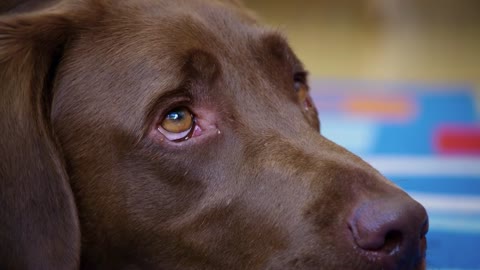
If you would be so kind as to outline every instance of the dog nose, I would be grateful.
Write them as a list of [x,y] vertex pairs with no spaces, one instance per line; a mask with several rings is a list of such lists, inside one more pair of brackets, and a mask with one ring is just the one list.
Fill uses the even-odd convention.
[[385,198],[364,202],[355,209],[349,223],[349,227],[353,235],[354,241],[359,248],[372,254],[385,257],[394,256],[416,256],[420,259],[425,256],[426,243],[425,236],[428,230],[428,217],[426,211],[423,206],[409,197],[404,195],[391,198]]

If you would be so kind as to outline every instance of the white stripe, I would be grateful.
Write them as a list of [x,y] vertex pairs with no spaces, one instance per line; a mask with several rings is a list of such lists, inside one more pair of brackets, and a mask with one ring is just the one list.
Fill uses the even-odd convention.
[[444,176],[467,177],[476,177],[480,178],[480,157],[429,157],[407,156],[372,156],[363,158],[382,173],[391,176]]
[[480,220],[463,219],[458,217],[438,217],[432,214],[429,218],[429,223],[430,231],[454,232],[459,233],[480,234]]
[[[432,267],[434,268],[429,267],[426,269],[431,270],[480,270],[479,268],[474,269],[472,268],[444,268]],[[428,262],[428,259],[427,260]]]
[[423,193],[418,193],[410,192],[409,195],[416,200],[422,204],[428,211],[435,212],[447,212],[461,214],[480,214],[480,196],[461,196],[439,195],[435,195]]
[[455,232],[480,234],[480,197],[472,196],[454,196],[436,195],[421,193],[409,193],[413,198],[425,206],[429,214],[430,224],[430,229],[433,231],[438,231]]

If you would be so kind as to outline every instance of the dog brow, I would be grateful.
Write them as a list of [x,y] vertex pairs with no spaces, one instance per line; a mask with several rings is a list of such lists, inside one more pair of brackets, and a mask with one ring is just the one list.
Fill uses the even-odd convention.
[[293,52],[289,45],[287,39],[283,35],[283,34],[277,31],[270,31],[262,34],[261,41],[262,41],[262,45],[266,47],[268,51],[278,59],[282,61],[286,62],[292,66],[296,70],[300,72],[306,72],[301,61],[297,57]]

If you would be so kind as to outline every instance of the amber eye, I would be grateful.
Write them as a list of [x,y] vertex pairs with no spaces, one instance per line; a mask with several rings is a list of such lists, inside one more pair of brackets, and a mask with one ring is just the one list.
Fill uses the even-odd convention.
[[194,128],[195,124],[195,120],[192,114],[187,108],[183,107],[178,107],[168,112],[163,118],[159,128],[158,128],[161,133],[170,140],[173,141],[184,139],[188,139],[192,132]]
[[298,99],[301,103],[302,102],[307,99],[308,93],[308,87],[305,83],[301,82],[295,82],[295,90],[297,93]]
[[308,91],[309,89],[307,83],[307,73],[305,72],[299,72],[294,75],[294,88],[298,95],[300,100],[302,100],[308,95]]
[[307,84],[307,74],[302,72],[303,73],[297,73],[294,77],[294,87],[297,94],[297,96],[299,103],[303,105],[303,107],[306,111],[315,110],[313,103],[309,94],[309,88]]

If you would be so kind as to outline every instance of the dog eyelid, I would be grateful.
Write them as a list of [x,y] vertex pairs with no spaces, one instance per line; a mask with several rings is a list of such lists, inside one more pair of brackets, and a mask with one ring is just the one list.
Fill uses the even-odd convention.
[[170,141],[177,142],[177,141],[188,140],[189,138],[188,134],[191,132],[191,129],[188,130],[181,133],[175,133],[169,132],[160,127],[158,127],[157,130],[161,133]]
[[302,72],[296,72],[294,75],[294,82],[296,83],[300,83],[306,85],[308,85],[308,72],[304,71],[300,71]]

